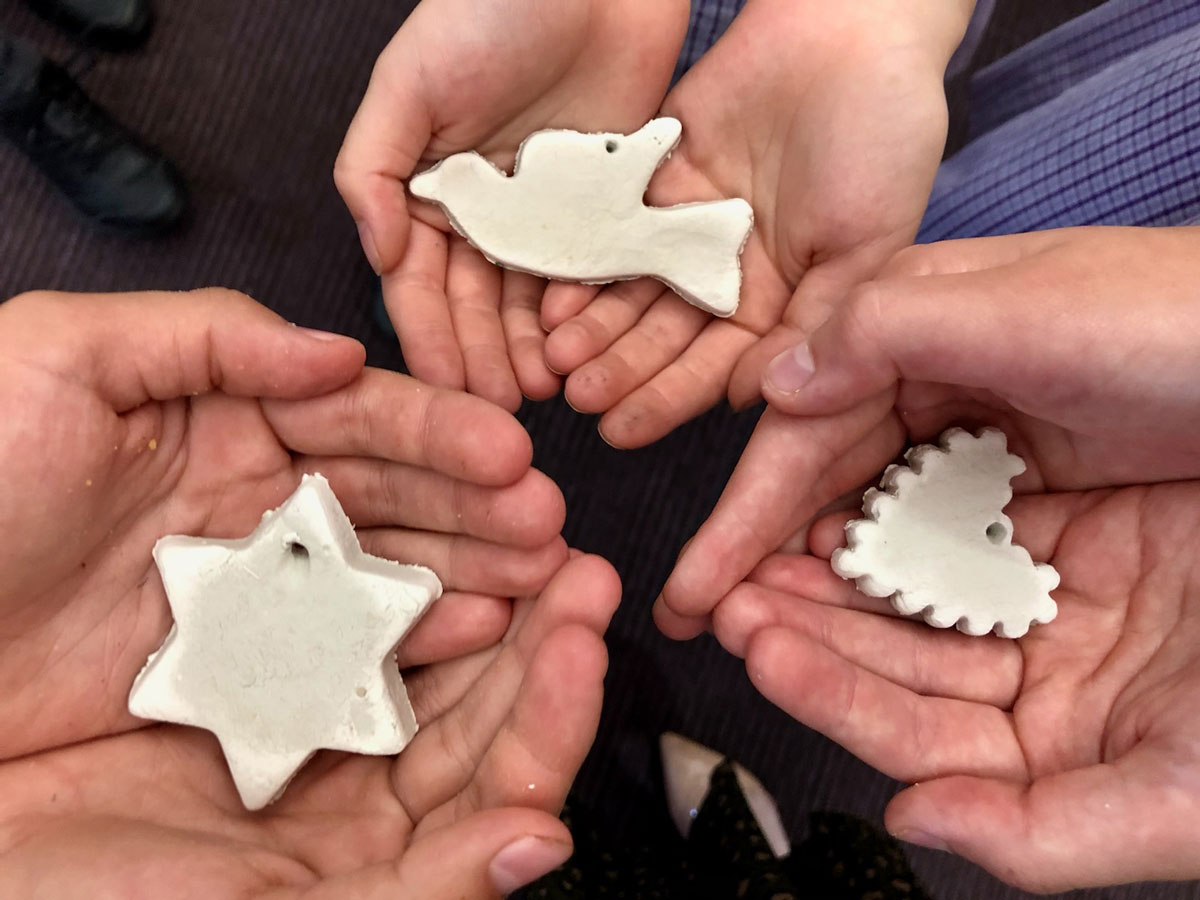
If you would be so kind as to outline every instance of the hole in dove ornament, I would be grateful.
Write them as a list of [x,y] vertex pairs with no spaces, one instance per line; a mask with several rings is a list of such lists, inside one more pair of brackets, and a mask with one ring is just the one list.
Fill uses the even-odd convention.
[[245,808],[257,810],[276,800],[295,774],[319,748],[378,755],[396,754],[410,742],[418,726],[396,663],[395,648],[441,593],[441,584],[432,570],[366,555],[327,480],[319,475],[306,475],[293,495],[278,509],[267,512],[253,534],[236,541],[170,535],[158,541],[153,551],[175,622],[161,647],[151,655],[131,686],[129,712],[142,718],[208,729],[218,738]]
[[1012,523],[1002,511],[1012,498],[1011,479],[1025,470],[1025,462],[1007,451],[1006,435],[995,429],[985,429],[975,436],[960,428],[944,432],[938,446],[924,445],[910,449],[905,457],[907,465],[891,465],[884,474],[879,488],[865,492],[862,518],[847,524],[847,547],[832,554],[832,568],[843,578],[855,580],[859,590],[868,596],[887,597],[902,615],[919,615],[936,628],[955,626],[968,635],[982,635],[993,631],[1002,638],[1021,638],[1032,625],[1051,622],[1058,610],[1049,593],[1059,585],[1059,575],[1051,565],[1034,563],[1028,551],[1012,542]]
[[589,134],[560,129],[534,132],[520,145],[511,177],[475,152],[453,154],[408,182],[412,195],[440,205],[457,231],[489,260],[500,266],[558,280],[599,284],[647,276],[663,281],[688,302],[719,317],[732,316],[738,307],[742,278],[740,257],[754,224],[750,203],[738,198],[661,207],[646,206],[643,199],[652,175],[678,144],[683,130],[678,119],[656,118],[633,134]]

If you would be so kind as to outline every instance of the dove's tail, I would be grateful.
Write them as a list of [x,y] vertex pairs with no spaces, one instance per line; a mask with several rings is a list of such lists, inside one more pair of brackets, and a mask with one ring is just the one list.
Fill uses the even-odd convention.
[[753,224],[753,214],[750,205],[740,198],[721,201],[691,204],[655,210],[662,223],[664,245],[679,247],[678,252],[655,275],[667,283],[686,300],[719,317],[730,317],[737,309],[742,281],[739,258]]

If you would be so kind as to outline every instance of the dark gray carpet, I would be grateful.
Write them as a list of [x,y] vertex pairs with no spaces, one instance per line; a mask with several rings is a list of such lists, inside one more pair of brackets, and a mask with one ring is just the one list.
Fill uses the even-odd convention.
[[[0,298],[28,289],[121,290],[225,285],[244,290],[298,323],[341,331],[365,340],[374,364],[398,368],[402,361],[395,345],[372,328],[369,304],[372,279],[358,249],[355,231],[331,183],[332,162],[377,54],[402,20],[408,4],[368,0],[207,0],[188,3],[160,0],[158,25],[148,49],[134,56],[102,56],[84,85],[124,121],[165,149],[179,164],[192,186],[197,209],[189,230],[164,242],[138,244],[98,234],[77,219],[16,152],[0,145]],[[610,632],[612,664],[601,734],[579,782],[580,794],[617,830],[655,800],[656,735],[675,729],[741,759],[776,793],[788,823],[799,837],[810,809],[833,808],[878,820],[896,785],[774,709],[752,690],[741,666],[707,639],[680,646],[660,637],[649,619],[649,607],[683,542],[706,516],[752,427],[754,416],[715,412],[646,450],[625,454],[610,449],[595,435],[594,422],[555,402],[527,409],[523,415],[537,445],[537,464],[559,481],[569,502],[568,538],[577,546],[607,556],[623,574],[627,599]],[[1022,897],[965,862],[941,854],[915,852],[915,863],[933,895],[946,899]],[[73,48],[12,1],[0,6],[0,25],[37,41],[61,60]],[[1200,900],[1200,885],[1132,887],[1076,894],[1082,898]]]

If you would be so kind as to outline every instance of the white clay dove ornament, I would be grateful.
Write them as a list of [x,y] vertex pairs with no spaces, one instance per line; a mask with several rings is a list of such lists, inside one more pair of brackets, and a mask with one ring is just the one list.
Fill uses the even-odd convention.
[[599,284],[645,276],[659,279],[692,304],[719,317],[731,316],[737,309],[742,279],[739,259],[753,225],[753,212],[746,200],[734,199],[659,207],[646,206],[643,199],[652,175],[679,142],[683,126],[674,118],[658,118],[631,135],[545,130],[529,135],[519,148],[511,177],[474,152],[454,154],[409,181],[412,195],[440,204],[455,229],[491,261],[501,266],[559,280]]
[[1023,636],[1031,625],[1050,622],[1058,608],[1049,593],[1059,585],[1059,575],[1051,565],[1034,564],[1028,551],[1012,542],[1012,522],[1002,511],[1012,497],[1010,480],[1025,470],[1024,461],[1008,452],[1003,432],[986,428],[977,437],[959,428],[944,433],[939,446],[919,445],[906,453],[907,466],[894,464],[885,471],[880,489],[868,490],[862,507],[866,517],[847,524],[847,547],[834,552],[831,565],[839,576],[855,580],[859,590],[868,596],[887,597],[902,615],[921,615],[928,624],[942,628],[954,626],[970,635],[996,634],[1009,639]]
[[253,534],[238,541],[166,536],[153,548],[175,622],[161,647],[151,655],[132,686],[128,709],[138,717],[209,729],[218,738],[245,808],[257,810],[278,798],[294,774],[320,748],[384,755],[399,753],[413,737],[418,726],[396,663],[395,647],[442,591],[435,573],[363,553],[350,522],[324,477],[306,475],[295,493],[277,510],[267,512]]

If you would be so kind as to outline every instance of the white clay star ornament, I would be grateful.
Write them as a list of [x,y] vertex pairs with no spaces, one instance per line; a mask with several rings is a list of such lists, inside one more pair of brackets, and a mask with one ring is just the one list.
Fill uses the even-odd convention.
[[175,622],[161,647],[151,655],[132,686],[128,708],[137,717],[210,729],[220,742],[238,792],[247,810],[259,809],[277,799],[293,776],[319,748],[385,755],[398,753],[413,738],[418,726],[396,663],[395,647],[442,591],[435,573],[423,567],[403,565],[366,554],[326,479],[306,474],[296,492],[278,509],[267,512],[253,534],[237,541],[165,536],[153,549]]
[[657,118],[631,135],[545,129],[528,136],[519,148],[511,177],[475,152],[454,154],[409,181],[412,195],[440,204],[455,229],[494,264],[552,279],[596,284],[647,276],[663,281],[687,301],[719,317],[731,316],[737,309],[742,281],[740,257],[753,226],[753,212],[748,202],[738,198],[661,207],[646,206],[643,198],[653,174],[679,142],[683,126],[674,118]]
[[1005,638],[1021,638],[1033,624],[1046,624],[1056,616],[1057,606],[1049,593],[1059,585],[1059,575],[1050,564],[1034,564],[1028,550],[1012,542],[1012,522],[1002,511],[1012,498],[1011,479],[1025,470],[1024,460],[1008,452],[1004,433],[986,428],[976,437],[960,428],[943,433],[939,446],[923,445],[907,451],[905,465],[891,465],[884,474],[880,489],[870,489],[863,498],[864,518],[847,524],[847,547],[832,554],[832,567],[841,577],[855,580],[859,591],[870,596],[887,597],[902,615],[921,615],[928,624],[942,628],[954,626],[971,636],[993,632]]

